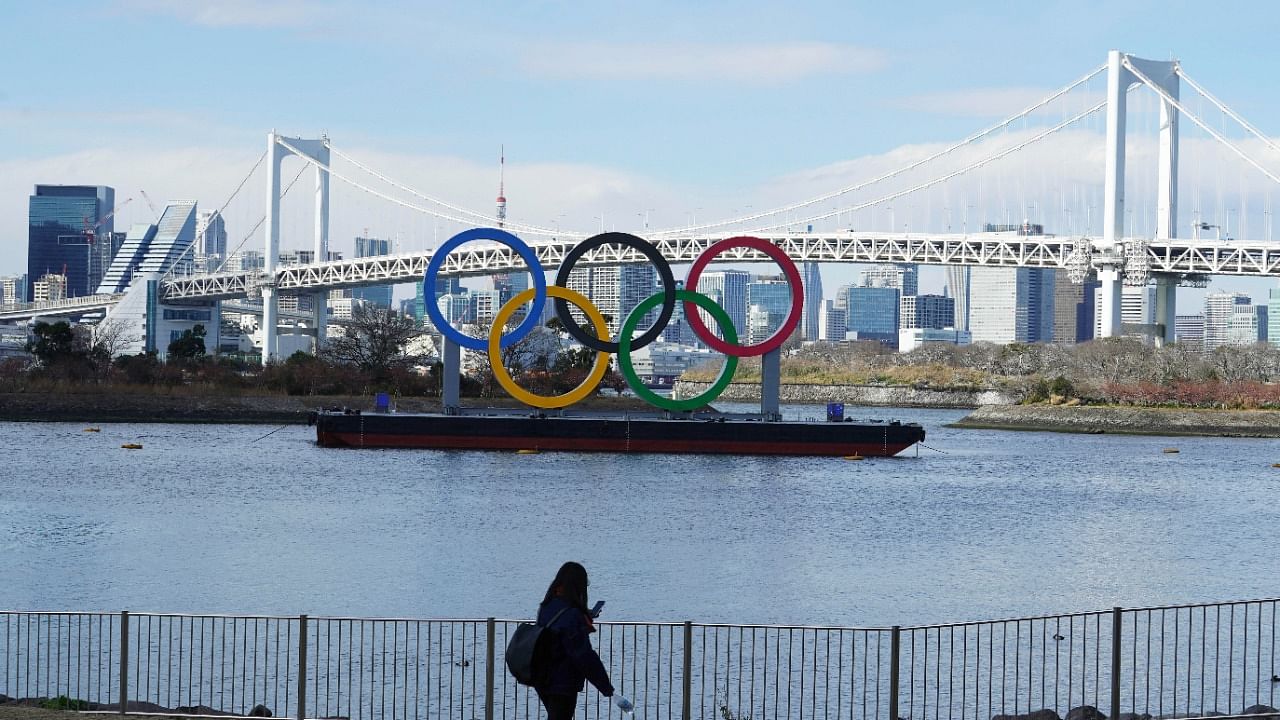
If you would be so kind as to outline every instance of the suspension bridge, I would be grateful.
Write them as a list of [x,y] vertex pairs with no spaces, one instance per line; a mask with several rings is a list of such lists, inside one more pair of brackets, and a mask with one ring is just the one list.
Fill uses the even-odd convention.
[[[1280,277],[1280,245],[1270,242],[1270,204],[1264,212],[1268,238],[1201,238],[1198,231],[1221,228],[1208,223],[1196,190],[1189,240],[1178,236],[1179,215],[1180,127],[1185,119],[1215,148],[1244,171],[1280,185],[1280,146],[1186,74],[1178,61],[1154,61],[1112,50],[1103,65],[996,124],[893,169],[805,200],[732,218],[641,233],[672,263],[690,262],[717,239],[744,234],[766,238],[800,263],[901,263],[1058,269],[1076,283],[1095,277],[1100,284],[1101,332],[1104,337],[1121,334],[1121,288],[1156,284],[1157,341],[1172,342],[1179,284],[1203,285],[1209,276]],[[261,165],[266,170],[266,207],[240,246],[262,231],[263,269],[180,274],[177,267],[151,281],[155,302],[175,305],[261,297],[266,362],[275,358],[280,294],[314,295],[316,331],[323,335],[326,296],[329,290],[419,281],[432,257],[432,249],[345,260],[329,260],[330,179],[384,203],[463,228],[494,225],[493,214],[474,211],[415,189],[345,154],[329,140],[287,137],[269,132],[266,150],[224,206],[230,205]],[[950,232],[950,207],[947,211],[947,232],[878,232],[814,227],[919,198],[931,198],[962,179],[984,174],[986,184],[1007,181],[1007,164],[1095,120],[1103,124],[1102,178],[1062,179],[1047,191],[1061,199],[1065,221],[1068,195],[1082,196],[1081,186],[1099,184],[1101,197],[1087,207],[1101,206],[1100,233],[1091,226],[1083,233],[1032,235],[1013,232]],[[316,263],[281,266],[281,201],[309,169],[315,181],[311,243]],[[1154,187],[1143,187],[1141,173],[1126,173],[1130,95],[1143,88],[1157,106],[1146,112],[1156,133]],[[442,267],[446,275],[473,276],[525,270],[521,257],[503,244],[476,241],[450,254]],[[529,240],[544,268],[554,269],[585,234],[516,221],[507,221],[504,228]],[[127,294],[73,299],[0,311],[0,320],[75,314],[123,306]],[[602,265],[647,262],[641,254],[626,248],[603,246],[585,254],[580,265]],[[1125,196],[1132,190],[1153,201],[1149,232],[1139,233]],[[755,251],[739,249],[716,258],[720,262],[767,262]],[[281,182],[282,161],[293,156],[305,164],[287,185]],[[1227,137],[1227,117],[1238,127],[1239,138]],[[1182,99],[1183,84],[1195,93],[1195,102]],[[1222,120],[1216,124],[1205,109],[1206,103]],[[1102,98],[1090,88],[1106,81]]]

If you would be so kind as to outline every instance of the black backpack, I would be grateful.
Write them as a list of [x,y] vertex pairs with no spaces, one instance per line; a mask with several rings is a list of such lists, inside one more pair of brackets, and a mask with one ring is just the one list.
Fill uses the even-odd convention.
[[505,658],[508,669],[519,684],[534,685],[545,679],[547,660],[550,650],[549,643],[553,641],[554,631],[548,632],[548,627],[554,624],[563,613],[570,608],[566,607],[554,615],[546,626],[536,623],[521,623],[514,632],[507,646]]

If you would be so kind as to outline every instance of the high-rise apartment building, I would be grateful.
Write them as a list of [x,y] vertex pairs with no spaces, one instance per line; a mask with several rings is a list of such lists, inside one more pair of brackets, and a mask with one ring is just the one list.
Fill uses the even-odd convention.
[[198,213],[196,224],[196,245],[195,252],[198,256],[211,259],[216,258],[218,262],[226,257],[227,249],[227,233],[224,219],[218,211],[202,211]]
[[897,289],[901,296],[918,295],[918,267],[913,264],[884,264],[867,269],[862,274],[862,283],[863,287],[892,288]]
[[1063,277],[1056,277],[1054,285],[1054,314],[1052,339],[1054,343],[1065,344],[1087,342],[1095,337],[1095,303],[1100,285],[1096,280],[1088,280],[1078,285]]
[[68,298],[92,294],[103,270],[100,259],[95,263],[94,240],[99,233],[109,237],[113,230],[114,188],[103,186],[37,185],[29,200],[28,268],[28,294],[33,295],[35,281],[46,274],[66,275]]
[[[786,319],[791,309],[791,289],[788,280],[781,276],[765,276],[755,278],[748,285],[748,327],[745,342],[751,344],[762,342],[781,326]],[[741,336],[738,342],[744,342]]]
[[1000,344],[1047,342],[1052,340],[1054,312],[1054,275],[1050,270],[1031,268],[976,267],[971,270],[969,288],[969,328],[973,342],[990,342]]
[[842,341],[846,339],[848,330],[848,321],[847,310],[843,307],[838,307],[834,300],[826,300],[822,306],[820,316],[820,330],[819,339],[825,341]]
[[808,341],[818,340],[820,336],[820,316],[822,311],[823,297],[822,283],[819,264],[815,262],[806,262],[801,265],[801,274],[804,287],[803,292],[804,303],[800,328],[801,332],[801,338]]
[[1198,352],[1203,350],[1204,344],[1205,317],[1201,314],[1175,316],[1175,342]]
[[68,279],[65,275],[57,274],[46,274],[37,279],[33,286],[33,302],[44,302],[62,300],[67,298]]
[[[392,301],[393,289],[391,285],[374,286],[353,288],[352,296],[370,303],[381,308],[390,309]],[[388,239],[355,237],[355,258],[362,258],[380,256],[390,254],[391,243]]]
[[[1155,300],[1155,288],[1151,286],[1126,286],[1122,288],[1121,303],[1121,316],[1122,324],[1128,326],[1144,326],[1147,331],[1138,331],[1133,328],[1123,336],[1140,340],[1147,344],[1154,344]],[[1094,337],[1102,337],[1101,290],[1095,288]]]
[[970,272],[970,266],[946,266],[946,285],[948,293],[955,301],[954,326],[957,330],[965,331],[969,329]]
[[12,276],[0,277],[0,304],[11,304],[28,302],[29,295],[27,293],[28,284],[26,274]]
[[1268,340],[1268,309],[1266,305],[1236,305],[1229,325],[1228,336],[1228,343],[1235,345],[1250,345]]
[[[733,322],[738,336],[743,339],[747,336],[748,286],[751,276],[747,271],[730,270],[702,273],[697,288],[691,288],[711,298],[721,305]],[[709,329],[719,335],[716,321],[704,310],[699,310],[700,317]]]
[[955,299],[944,295],[925,294],[912,296],[902,296],[900,300],[900,316],[899,329],[920,328],[940,329],[954,327],[956,308]]
[[[568,287],[586,296],[607,318],[611,337],[616,335],[621,325],[633,308],[656,291],[656,271],[651,265],[621,265],[574,268],[568,279]],[[571,313],[581,327],[586,325],[585,318],[578,309],[570,305]],[[650,326],[652,312],[636,326],[641,333]]]
[[1251,296],[1243,293],[1212,292],[1205,294],[1204,307],[1205,328],[1204,333],[1204,349],[1209,352],[1230,342],[1230,325],[1237,306],[1248,306],[1252,304]]

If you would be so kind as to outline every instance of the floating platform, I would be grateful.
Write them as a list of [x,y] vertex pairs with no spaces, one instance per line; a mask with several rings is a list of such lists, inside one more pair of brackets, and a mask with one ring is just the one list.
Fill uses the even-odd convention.
[[649,453],[886,457],[895,455],[925,439],[925,431],[919,424],[898,422],[810,421],[775,420],[761,416],[712,413],[688,414],[552,414],[494,410],[485,411],[467,410],[457,414],[437,413],[366,413],[348,410],[329,410],[313,415],[317,442],[321,447],[366,448],[414,448],[478,450]]

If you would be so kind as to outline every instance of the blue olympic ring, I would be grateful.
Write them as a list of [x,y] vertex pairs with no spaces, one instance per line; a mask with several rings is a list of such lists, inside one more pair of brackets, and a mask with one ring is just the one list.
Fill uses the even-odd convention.
[[505,348],[522,339],[540,324],[547,296],[545,272],[533,249],[513,234],[497,228],[476,228],[458,233],[440,246],[433,254],[424,274],[424,299],[425,311],[434,325],[446,338],[460,346],[479,352],[486,352],[488,348],[488,339],[469,337],[451,326],[443,316],[436,302],[434,281],[449,253],[464,243],[475,240],[492,240],[506,245],[519,254],[526,264],[533,279],[535,292],[532,307],[521,324],[512,331],[501,338],[500,347]]

